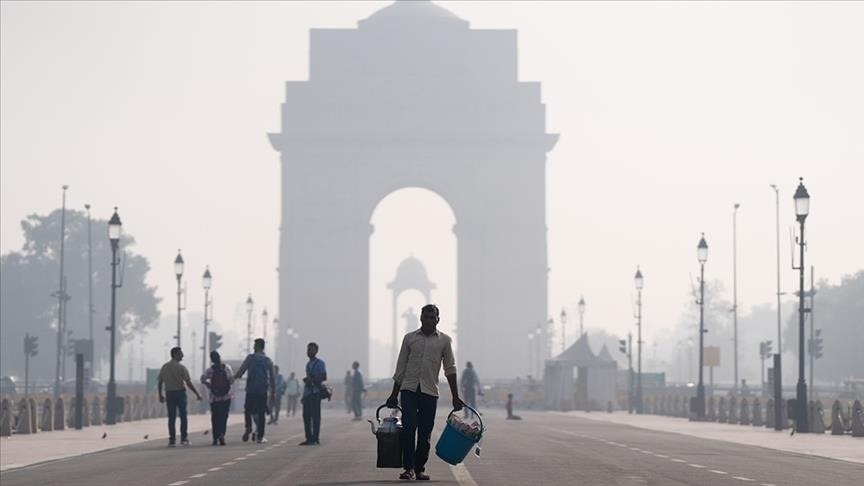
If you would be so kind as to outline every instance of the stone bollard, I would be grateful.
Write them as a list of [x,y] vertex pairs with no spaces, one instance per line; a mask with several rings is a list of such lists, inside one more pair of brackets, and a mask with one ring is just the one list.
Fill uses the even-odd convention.
[[846,432],[844,425],[844,420],[843,415],[842,406],[839,400],[835,400],[832,406],[831,421],[831,435],[844,435]]
[[12,426],[12,405],[10,401],[4,398],[0,403],[0,436],[5,437],[11,436]]
[[11,436],[12,426],[12,406],[10,401],[4,398],[0,403],[0,436],[5,437]]
[[859,400],[855,400],[852,407],[851,416],[851,431],[853,437],[864,437],[864,408]]
[[101,401],[99,397],[95,396],[93,399],[91,414],[91,424],[94,426],[102,426],[102,412]]
[[766,402],[765,411],[765,428],[773,428],[775,419],[774,416],[774,402],[773,398],[769,398]]
[[124,399],[123,422],[128,422],[132,420],[132,402],[129,396],[125,396]]
[[82,427],[90,427],[90,414],[89,401],[85,396],[83,400],[82,423]]
[[727,410],[726,402],[725,397],[720,397],[718,403],[718,414],[717,421],[721,423],[725,423],[728,421]]
[[748,402],[746,398],[742,398],[740,403],[739,412],[739,418],[738,423],[741,425],[751,425],[750,414],[749,415],[750,410]]
[[140,420],[143,418],[142,403],[141,397],[138,395],[136,395],[133,400],[133,415],[132,420]]
[[20,399],[18,410],[18,422],[16,428],[16,434],[30,434],[31,432],[30,408],[28,399]]
[[53,431],[53,410],[52,403],[50,398],[46,398],[43,402],[42,409],[40,429],[44,432]]
[[708,398],[707,402],[706,419],[707,421],[711,421],[713,422],[717,420],[716,405],[714,397],[713,396]]
[[54,430],[65,430],[65,425],[64,421],[65,417],[65,412],[64,401],[62,397],[58,397],[54,405]]
[[731,396],[729,399],[728,424],[738,424],[738,405],[735,396]]
[[33,434],[38,432],[37,424],[38,426],[38,421],[37,408],[36,403],[34,398],[30,397],[28,403],[30,414],[30,427]]
[[808,411],[810,416],[810,432],[816,434],[824,434],[826,429],[823,418],[824,412],[821,401],[816,400],[810,402]]
[[73,396],[69,400],[69,406],[66,411],[66,427],[71,429],[75,429],[74,416],[74,412],[77,405],[77,398]]
[[762,418],[762,414],[761,403],[758,397],[754,398],[752,406],[752,426],[760,427],[764,425]]

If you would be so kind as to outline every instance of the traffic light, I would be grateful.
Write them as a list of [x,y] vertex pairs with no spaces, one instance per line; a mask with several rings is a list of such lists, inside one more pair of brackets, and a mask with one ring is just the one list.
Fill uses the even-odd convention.
[[209,348],[212,352],[218,350],[221,346],[222,335],[214,332],[209,332]]
[[818,359],[822,357],[823,346],[823,338],[821,338],[821,329],[817,329],[815,332],[815,337],[809,341],[809,348],[810,354],[814,359]]
[[771,356],[772,352],[772,340],[768,340],[766,341],[765,342],[765,353],[766,359]]
[[626,340],[622,339],[619,339],[619,350],[622,354],[626,354],[627,349],[626,348]]
[[32,357],[36,356],[38,353],[38,336],[30,336],[29,333],[25,335],[24,345],[24,349],[25,353]]
[[766,354],[766,341],[765,343],[764,341],[759,343],[759,351],[760,357],[764,359],[764,358]]

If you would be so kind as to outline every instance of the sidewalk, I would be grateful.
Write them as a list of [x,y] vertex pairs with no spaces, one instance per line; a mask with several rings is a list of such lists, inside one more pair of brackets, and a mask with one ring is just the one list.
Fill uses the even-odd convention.
[[[16,435],[0,438],[0,471],[32,465],[38,463],[66,458],[139,443],[147,440],[160,442],[167,445],[167,418],[152,419],[109,425],[86,427],[80,430],[68,429],[60,431],[44,432],[26,435]],[[209,442],[213,439],[208,435],[203,437],[202,432],[210,428],[210,414],[189,414],[189,433],[192,443]],[[244,422],[242,413],[229,416],[229,425]],[[179,436],[179,418],[176,430]],[[144,440],[145,435],[150,438]],[[107,434],[103,440],[103,434]]]
[[818,456],[864,464],[864,440],[848,436],[833,436],[829,434],[798,434],[791,436],[789,430],[780,432],[768,428],[707,422],[691,422],[686,419],[654,415],[640,415],[617,412],[612,414],[599,412],[574,412],[548,412],[597,421],[603,421],[646,429],[680,434],[703,438],[761,447],[795,453]]

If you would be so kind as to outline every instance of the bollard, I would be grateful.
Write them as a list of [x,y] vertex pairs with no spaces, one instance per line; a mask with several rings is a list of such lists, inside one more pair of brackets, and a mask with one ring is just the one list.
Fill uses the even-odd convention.
[[123,421],[128,422],[132,420],[132,403],[128,395],[124,396]]
[[746,398],[742,398],[740,403],[739,412],[739,418],[738,423],[741,425],[751,425],[751,422],[749,414],[750,409],[749,408],[748,403]]
[[852,407],[851,416],[851,431],[853,437],[864,437],[864,408],[859,400],[855,400]]
[[11,402],[7,399],[3,398],[0,402],[0,436],[5,437],[11,436],[11,429],[12,417]]
[[826,429],[824,422],[824,410],[821,401],[816,400],[811,402],[810,403],[810,432],[816,434],[824,434]]
[[844,435],[846,432],[846,428],[844,425],[844,421],[842,409],[842,406],[839,400],[835,400],[832,406],[831,421],[831,435]]
[[133,400],[133,413],[132,420],[140,420],[143,418],[141,397],[138,395],[136,395]]
[[37,426],[38,422],[37,409],[36,403],[34,398],[30,397],[28,400],[28,403],[30,415],[30,428],[33,434],[38,432]]
[[101,401],[99,397],[95,396],[93,400],[91,415],[91,424],[94,426],[102,426],[102,412]]
[[65,430],[65,425],[64,421],[65,417],[65,412],[64,401],[62,397],[58,397],[54,405],[54,430]]
[[774,428],[774,414],[775,410],[773,398],[769,398],[766,402],[765,411],[765,428]]
[[40,424],[40,429],[44,432],[53,431],[53,410],[52,403],[50,398],[46,398],[43,402],[42,409]]
[[90,412],[89,401],[85,395],[83,402],[82,427],[90,427]]
[[708,399],[707,404],[706,419],[713,422],[717,420],[716,407],[715,400],[713,396]]
[[20,399],[18,410],[18,422],[16,428],[16,434],[31,434],[31,429],[30,408],[28,399]]
[[738,424],[738,406],[737,401],[735,396],[730,396],[729,401],[729,407],[728,418],[727,422],[730,424]]
[[727,408],[726,404],[725,397],[720,397],[718,403],[718,414],[717,421],[721,423],[725,423],[728,421],[727,412]]
[[758,397],[754,398],[752,406],[752,425],[758,427],[764,426],[764,422],[762,419],[762,414],[761,403]]

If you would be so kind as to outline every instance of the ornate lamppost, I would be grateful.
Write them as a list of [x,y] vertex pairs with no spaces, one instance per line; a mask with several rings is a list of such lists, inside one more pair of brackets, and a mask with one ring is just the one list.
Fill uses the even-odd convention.
[[202,285],[205,292],[204,309],[204,326],[202,350],[202,374],[206,368],[208,351],[207,353],[207,345],[209,337],[208,331],[209,319],[209,306],[210,304],[209,291],[212,285],[212,276],[209,270],[209,266],[207,266],[202,277]]
[[700,307],[699,344],[699,363],[696,408],[696,415],[698,420],[704,420],[705,416],[705,393],[703,377],[704,349],[704,334],[706,331],[704,327],[704,268],[708,255],[708,246],[703,233],[697,247],[697,258],[700,264],[700,295],[698,303]]
[[181,300],[182,296],[182,286],[181,282],[184,269],[184,261],[179,250],[174,262],[174,267],[177,283],[177,323],[176,346],[181,348],[181,313],[183,309]]
[[119,247],[119,240],[122,227],[122,223],[115,206],[114,212],[108,224],[109,234],[109,238],[112,252],[111,269],[111,294],[109,332],[110,331],[110,357],[109,379],[107,387],[106,423],[111,425],[116,423],[117,406],[115,372],[115,360],[116,356],[115,352],[116,336],[116,290],[119,286],[117,283],[117,267],[118,263],[117,254]]
[[637,292],[637,385],[636,410],[638,414],[642,414],[642,407],[643,393],[642,384],[641,351],[643,342],[641,336],[642,307],[641,294],[643,286],[643,277],[637,265],[637,271],[634,277],[634,281]]
[[800,227],[800,235],[797,240],[800,250],[799,266],[795,267],[793,261],[793,269],[799,270],[799,351],[798,361],[799,375],[796,390],[796,430],[800,433],[810,433],[807,412],[807,387],[805,379],[805,341],[804,337],[805,327],[805,315],[807,311],[805,307],[804,274],[805,228],[805,221],[809,213],[809,194],[803,183],[803,178],[799,178],[799,184],[793,197],[795,204],[796,217]]

